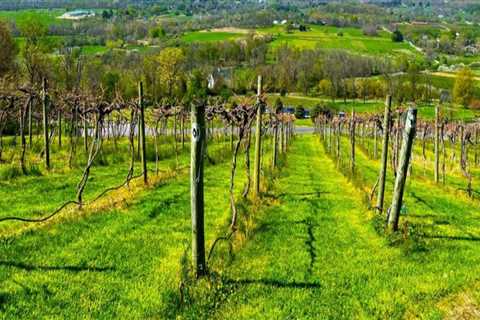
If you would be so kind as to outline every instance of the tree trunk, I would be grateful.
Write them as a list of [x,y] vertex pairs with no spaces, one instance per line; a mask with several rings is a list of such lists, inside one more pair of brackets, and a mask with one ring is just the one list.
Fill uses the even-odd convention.
[[407,113],[403,137],[398,166],[398,170],[395,181],[392,203],[388,217],[388,228],[392,231],[397,231],[400,213],[402,206],[405,184],[412,151],[413,142],[415,137],[416,125],[417,109],[410,108]]

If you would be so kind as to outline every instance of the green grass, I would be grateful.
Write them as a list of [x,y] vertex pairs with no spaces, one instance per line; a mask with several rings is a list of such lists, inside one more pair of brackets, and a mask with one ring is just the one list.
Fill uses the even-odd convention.
[[[402,217],[402,222],[408,219],[413,238],[397,244],[376,231],[371,214],[366,210],[362,192],[340,174],[316,138],[303,136],[298,138],[290,151],[287,169],[283,170],[275,186],[275,204],[259,217],[257,233],[235,256],[234,261],[222,273],[226,293],[218,307],[209,313],[209,319],[295,318],[344,319],[401,319],[408,318],[441,319],[452,309],[465,307],[478,311],[478,295],[470,294],[468,299],[474,299],[469,305],[463,306],[458,294],[474,292],[480,278],[476,272],[478,258],[477,241],[480,230],[478,219],[478,204],[445,188],[426,183],[418,173],[409,183],[406,196],[407,216]],[[358,169],[367,181],[373,185],[379,162],[368,160],[360,150],[358,156]],[[392,176],[389,172],[387,201],[391,192]],[[348,154],[348,143],[345,139],[341,153]]]
[[[180,258],[186,248],[190,238],[188,178],[184,175],[177,180],[155,186],[143,192],[120,208],[113,208],[99,214],[80,219],[73,218],[69,221],[45,227],[18,238],[11,243],[6,239],[1,249],[0,278],[2,285],[0,290],[2,312],[4,317],[17,319],[37,317],[46,318],[61,314],[65,319],[87,316],[94,318],[108,318],[123,317],[128,314],[128,318],[167,318],[175,309],[179,282]],[[206,172],[207,210],[206,217],[208,239],[212,239],[218,230],[218,219],[223,222],[225,210],[228,204],[225,200],[228,181],[228,171],[226,165],[209,168]]]
[[199,31],[195,32],[187,32],[180,38],[184,41],[188,43],[197,42],[217,42],[221,41],[234,40],[245,36],[244,34],[238,33],[223,32],[207,31]]
[[[312,25],[310,30],[306,32],[295,31],[291,33],[286,33],[283,28],[278,26],[259,30],[259,32],[272,34],[276,39],[272,44],[273,47],[277,47],[285,43],[300,48],[308,48],[312,49],[317,47],[325,49],[343,49],[360,53],[377,55],[382,54],[415,54],[407,43],[398,43],[392,42],[389,33],[380,30],[378,36],[369,37],[363,34],[361,29],[355,28],[339,28],[327,26],[318,26]],[[339,36],[338,33],[343,33],[343,36]]]
[[[458,161],[448,161],[447,185],[433,185],[431,144],[425,162],[420,156],[420,144],[416,143],[412,175],[408,177],[405,198],[405,210],[401,218],[402,228],[408,220],[408,238],[386,237],[381,231],[382,219],[368,211],[364,197],[377,178],[379,161],[371,158],[372,140],[357,140],[357,174],[353,177],[345,174],[350,142],[342,137],[340,167],[316,136],[304,135],[297,137],[274,180],[264,181],[264,201],[252,206],[248,203],[239,203],[242,233],[236,234],[231,253],[223,242],[210,263],[212,277],[195,285],[184,283],[184,304],[180,303],[179,284],[185,279],[182,271],[191,236],[188,173],[179,174],[176,178],[141,190],[122,204],[88,215],[73,215],[59,223],[53,223],[16,235],[4,233],[0,243],[0,309],[4,318],[114,318],[203,319],[274,319],[278,318],[327,319],[401,319],[408,318],[443,319],[449,311],[467,307],[477,311],[480,302],[477,290],[480,279],[478,271],[480,228],[480,204],[456,189],[466,184],[458,168]],[[228,157],[206,167],[205,178],[207,249],[217,236],[225,232],[230,213],[228,209],[228,188],[230,165]],[[57,164],[52,173],[42,176],[38,186],[32,186],[35,178],[19,178],[6,182],[19,184],[7,187],[12,191],[23,187],[31,199],[14,192],[6,192],[0,198],[8,203],[25,202],[26,209],[38,202],[49,202],[55,192],[62,193],[65,186],[40,197],[34,191],[67,179],[68,171],[61,177],[61,165]],[[93,181],[109,179],[108,175],[122,177],[117,172],[126,165],[120,161],[117,170],[113,164],[105,168],[105,176],[97,176]],[[245,178],[243,159],[238,170],[236,194],[242,189]],[[386,203],[390,201],[394,175],[389,167]],[[225,154],[219,141],[208,146],[213,155]],[[479,189],[480,168],[473,167],[474,189]],[[182,165],[188,163],[188,150],[180,156]],[[168,167],[173,158],[166,156],[161,167]],[[95,174],[104,170],[96,165]],[[448,145],[449,156],[453,146]]]
[[7,21],[14,22],[19,25],[29,20],[35,20],[39,21],[48,26],[53,25],[68,24],[72,23],[62,19],[58,19],[58,17],[65,13],[65,9],[30,9],[28,10],[2,11],[0,11],[0,18]]

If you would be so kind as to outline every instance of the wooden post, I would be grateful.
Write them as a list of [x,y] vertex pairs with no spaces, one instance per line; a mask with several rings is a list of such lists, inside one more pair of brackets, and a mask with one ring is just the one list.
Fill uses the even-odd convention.
[[235,151],[234,150],[234,132],[235,126],[234,128],[234,123],[232,122],[230,126],[230,144],[231,152]]
[[43,78],[42,86],[42,90],[43,120],[44,136],[45,158],[45,164],[47,169],[50,169],[50,151],[49,146],[50,148],[49,140],[48,109],[48,103],[47,82],[46,78]]
[[32,140],[33,131],[32,133],[33,127],[33,105],[34,99],[31,99],[29,103],[28,110],[28,116],[29,120],[28,124],[29,128],[29,145],[31,149],[32,147]]
[[283,147],[284,141],[283,130],[284,124],[283,126],[283,121],[279,123],[279,131],[280,129],[279,136],[279,144],[280,150],[279,150],[282,155],[283,153]]
[[254,186],[253,193],[254,199],[258,197],[260,193],[260,181],[261,159],[261,151],[262,145],[261,147],[262,124],[262,104],[260,98],[262,91],[262,77],[260,76],[258,77],[257,100],[257,108],[256,127],[255,154],[254,171],[253,184]]
[[434,179],[435,183],[439,183],[439,128],[439,108],[437,105],[435,108],[435,116],[434,147]]
[[58,145],[60,149],[62,146],[62,114],[60,110],[58,110],[58,114],[57,118],[58,124]]
[[388,227],[390,231],[398,231],[398,226],[400,211],[402,207],[403,197],[408,168],[409,166],[413,143],[415,137],[416,127],[417,110],[414,108],[409,108],[408,112],[407,112],[402,144],[399,158],[398,169],[395,181],[392,203],[388,217]]
[[142,168],[143,172],[144,184],[148,184],[147,158],[146,157],[146,136],[144,111],[143,94],[143,83],[139,81],[138,88],[138,102],[140,110],[140,132],[139,132],[141,140],[141,156]]
[[[355,170],[355,125],[356,127],[355,120],[355,111],[352,111],[352,117],[350,127],[350,132],[351,152],[351,157],[350,161],[351,169],[351,173],[354,174]],[[363,126],[362,128],[362,136],[363,134]]]
[[83,121],[84,133],[84,146],[86,154],[88,155],[88,130],[87,119],[87,115],[85,112]]
[[272,168],[275,169],[277,165],[278,153],[278,130],[279,122],[277,122],[274,127],[273,130],[273,141],[272,160]]
[[192,105],[191,118],[191,180],[191,205],[192,227],[192,251],[194,268],[197,278],[206,274],[205,247],[204,222],[204,189],[203,178],[204,174],[205,138],[206,133],[205,128],[205,105],[195,103]]
[[379,187],[377,199],[377,203],[376,208],[381,214],[383,211],[385,188],[388,157],[389,134],[390,124],[390,113],[392,101],[392,98],[389,94],[386,99],[384,116],[383,127],[383,135],[382,156],[380,172],[379,177]]
[[373,135],[374,139],[373,143],[374,145],[373,152],[373,156],[375,160],[377,159],[378,155],[377,139],[378,131],[377,125],[377,121],[375,121],[373,127]]

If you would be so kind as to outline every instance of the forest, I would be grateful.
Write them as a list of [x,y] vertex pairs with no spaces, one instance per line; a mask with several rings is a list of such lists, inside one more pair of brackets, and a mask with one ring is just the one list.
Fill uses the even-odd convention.
[[479,235],[480,231],[480,8],[475,1],[283,1],[43,0],[1,1],[0,6],[0,319],[480,319]]

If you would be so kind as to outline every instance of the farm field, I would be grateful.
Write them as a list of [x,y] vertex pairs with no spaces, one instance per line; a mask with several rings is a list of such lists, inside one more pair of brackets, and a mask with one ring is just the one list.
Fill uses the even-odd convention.
[[58,19],[58,17],[65,13],[66,9],[29,9],[31,10],[8,11],[4,11],[0,10],[0,19],[6,20],[20,25],[28,20],[33,19],[37,20],[46,25],[53,25],[68,24],[72,23],[66,20]]
[[222,41],[233,40],[238,39],[245,36],[245,34],[241,33],[221,31],[201,31],[199,32],[190,32],[185,34],[180,38],[184,41],[188,43],[195,42],[211,42]]
[[[305,32],[301,32],[297,30],[287,33],[282,26],[276,26],[268,28],[259,28],[251,31],[260,34],[271,34],[275,40],[270,44],[272,48],[285,44],[300,48],[308,48],[312,49],[317,47],[325,49],[343,49],[360,53],[377,55],[382,54],[405,54],[415,56],[415,51],[406,43],[393,43],[390,36],[386,31],[379,31],[378,36],[365,36],[361,29],[353,28],[340,28],[325,26],[310,25],[310,30]],[[231,32],[210,31],[198,31],[185,34],[182,39],[188,42],[196,41],[200,42],[205,41],[222,41],[236,39],[243,37],[248,33],[248,29],[232,29]]]
[[480,6],[473,1],[382,1],[264,1],[0,0],[0,319],[105,319],[248,320],[253,319],[480,320],[480,34]]
[[[415,237],[402,244],[391,243],[375,231],[376,219],[367,209],[357,182],[352,183],[338,171],[335,160],[328,155],[328,149],[316,136],[304,135],[296,138],[285,161],[285,167],[278,175],[261,209],[256,211],[249,230],[251,236],[235,245],[236,254],[229,263],[227,252],[213,256],[212,269],[228,265],[213,283],[215,290],[200,289],[205,298],[184,308],[179,304],[177,285],[181,278],[182,259],[190,234],[188,208],[188,181],[183,174],[140,191],[117,207],[79,216],[73,214],[61,223],[55,222],[29,231],[1,248],[0,278],[3,284],[1,292],[4,316],[17,318],[48,317],[59,312],[58,305],[63,305],[61,314],[73,317],[80,313],[87,313],[94,317],[115,317],[127,313],[134,318],[169,318],[173,317],[222,319],[228,316],[238,319],[285,317],[293,313],[305,317],[350,318],[360,314],[365,318],[383,318],[400,319],[407,315],[417,317],[440,318],[453,308],[471,308],[480,298],[471,288],[477,287],[480,279],[472,270],[480,259],[475,240],[480,234],[480,226],[477,221],[478,204],[446,187],[437,187],[428,182],[429,173],[422,170],[422,162],[417,159],[406,199],[407,212],[404,219],[413,227]],[[206,168],[206,217],[207,243],[211,242],[221,231],[227,219],[228,162],[220,162]],[[377,171],[378,160],[371,160],[366,149],[358,153],[359,181],[372,184]],[[458,210],[469,211],[469,215],[459,217],[454,213]],[[342,153],[347,154],[348,140],[342,141]],[[452,180],[458,182],[461,178],[454,174]],[[338,296],[343,296],[342,303],[336,303]]]

